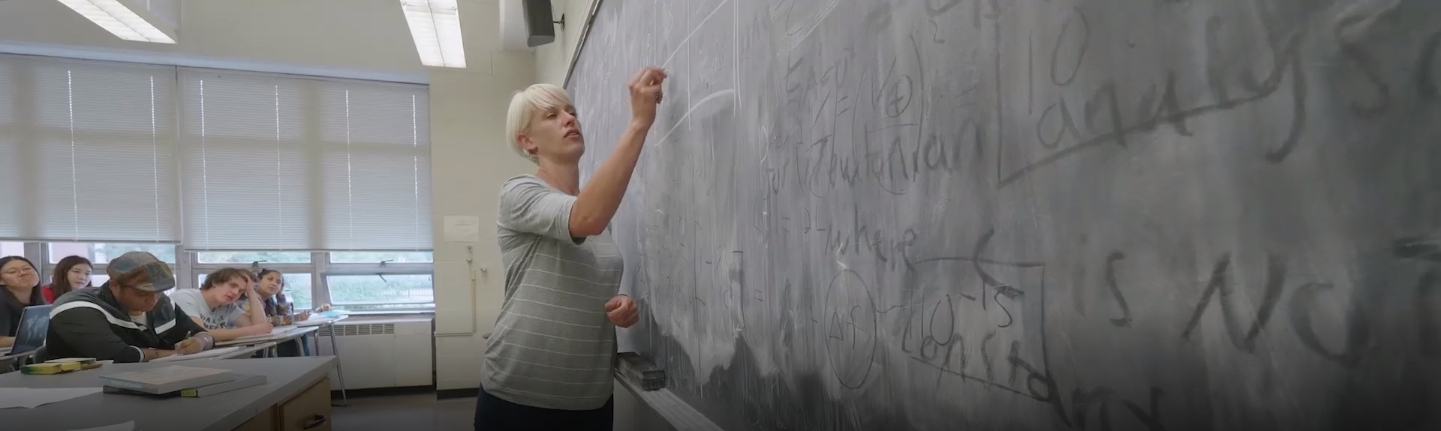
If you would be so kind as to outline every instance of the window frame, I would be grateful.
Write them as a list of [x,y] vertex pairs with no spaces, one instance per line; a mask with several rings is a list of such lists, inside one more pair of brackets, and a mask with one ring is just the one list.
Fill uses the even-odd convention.
[[[314,274],[313,286],[323,286],[323,298],[320,291],[313,293],[315,304],[329,304],[342,307],[346,305],[333,302],[328,282],[329,276],[384,275],[430,275],[432,293],[435,289],[434,276],[434,263],[398,263],[385,261],[373,263],[331,263],[329,253],[319,253],[319,260],[314,259],[316,270]],[[427,304],[390,303],[368,304],[363,305],[395,305],[399,307],[376,310],[376,312],[395,313],[433,312],[436,307],[434,300]]]
[[[435,262],[420,262],[398,263],[389,261],[370,263],[330,263],[330,252],[311,252],[311,263],[284,263],[266,264],[253,262],[249,264],[228,263],[198,263],[198,251],[185,251],[181,245],[176,244],[176,262],[170,266],[177,277],[177,289],[200,288],[197,280],[200,274],[228,267],[255,270],[262,268],[274,269],[287,274],[309,273],[311,278],[311,294],[312,306],[317,307],[322,304],[330,304],[334,307],[344,308],[346,304],[334,304],[327,279],[331,276],[402,275],[425,275],[431,278],[431,288],[434,293]],[[24,257],[40,266],[42,285],[48,284],[57,265],[50,263],[49,242],[26,242],[24,244]],[[372,314],[401,314],[434,313],[438,305],[433,301],[428,303],[379,302],[353,305],[394,305],[390,308],[350,310],[355,313]],[[109,263],[93,263],[93,273],[104,273]],[[408,250],[404,252],[425,252],[434,254],[434,250]]]
[[[25,242],[26,257],[40,266],[41,280],[41,286],[48,285],[53,278],[53,274],[58,264],[51,262],[50,242]],[[169,265],[173,273],[177,274],[177,287],[183,287],[185,283],[179,277],[185,258],[176,244],[176,262]],[[108,267],[108,263],[95,262],[89,255],[85,257],[91,261],[92,271],[92,286],[102,285],[93,283],[94,274],[105,274]],[[106,241],[78,241],[87,244],[101,243]]]

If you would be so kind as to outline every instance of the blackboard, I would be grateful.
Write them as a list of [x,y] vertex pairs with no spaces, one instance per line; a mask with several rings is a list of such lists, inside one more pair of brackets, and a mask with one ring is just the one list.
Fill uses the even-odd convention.
[[627,0],[602,3],[568,84],[587,134],[586,176],[610,153],[630,115],[624,83],[640,67],[656,63],[671,71],[664,103],[613,229],[626,257],[625,290],[639,298],[647,318],[624,339],[667,369],[668,387],[726,429],[905,430],[1441,430],[1441,156],[1441,3],[1429,0],[816,0]]

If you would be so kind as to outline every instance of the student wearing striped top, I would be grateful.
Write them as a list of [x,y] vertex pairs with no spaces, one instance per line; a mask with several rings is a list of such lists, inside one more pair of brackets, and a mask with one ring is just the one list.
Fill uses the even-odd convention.
[[539,167],[535,174],[512,177],[501,186],[498,213],[498,240],[506,273],[504,301],[484,353],[474,427],[478,430],[611,430],[613,421],[612,372],[616,351],[614,327],[629,327],[640,319],[633,299],[617,294],[624,264],[607,228],[619,206],[656,113],[666,72],[649,66],[636,73],[628,84],[633,118],[614,149],[583,188],[580,184],[579,161],[586,148],[574,107],[565,91],[555,85],[537,84],[513,95],[507,117],[507,137],[512,148]]

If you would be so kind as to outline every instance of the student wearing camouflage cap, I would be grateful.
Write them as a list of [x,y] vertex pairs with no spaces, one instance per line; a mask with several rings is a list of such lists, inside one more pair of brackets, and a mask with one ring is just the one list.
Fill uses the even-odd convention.
[[118,363],[143,362],[177,354],[193,354],[213,347],[214,339],[173,303],[164,292],[175,287],[176,280],[169,266],[148,252],[128,252],[107,264],[109,281],[101,286],[80,289],[58,299],[53,308],[45,346],[45,358],[83,357],[114,361]]

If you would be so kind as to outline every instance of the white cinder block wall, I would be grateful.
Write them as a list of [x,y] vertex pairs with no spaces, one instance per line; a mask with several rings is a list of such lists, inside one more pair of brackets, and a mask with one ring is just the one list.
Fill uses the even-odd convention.
[[536,81],[558,85],[563,85],[568,64],[579,42],[587,13],[591,5],[591,0],[552,0],[553,11],[558,21],[561,14],[565,16],[566,24],[564,30],[557,26],[557,37],[554,43],[538,47],[535,54],[536,70]]
[[[503,139],[506,104],[511,93],[532,83],[534,78],[534,61],[527,55],[496,55],[505,59],[492,63],[493,74],[455,73],[440,71],[431,73],[432,200],[435,233],[436,362],[437,389],[478,388],[481,355],[484,350],[483,334],[491,331],[503,297],[503,273],[500,269],[500,255],[495,240],[495,216],[499,187],[506,178],[532,170],[534,166],[510,152]],[[478,242],[446,242],[443,228],[445,216],[470,216],[479,218],[480,237]]]

